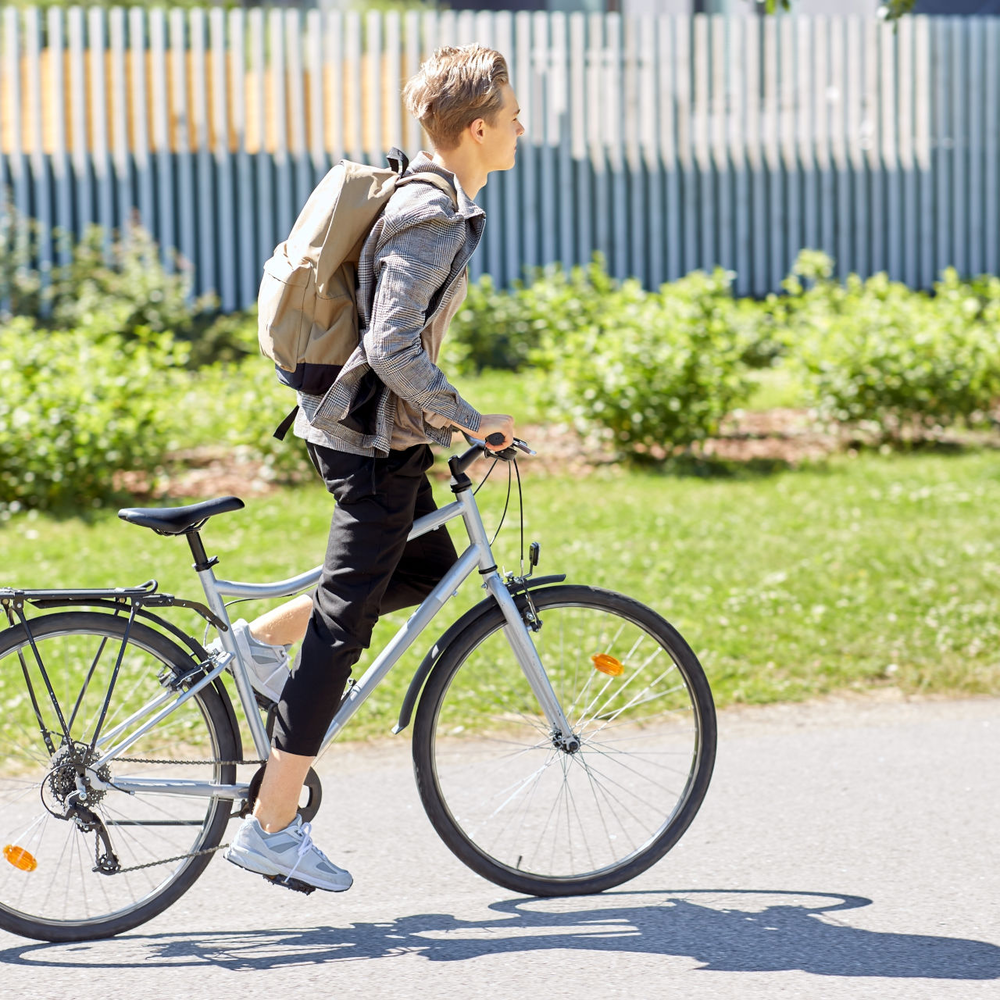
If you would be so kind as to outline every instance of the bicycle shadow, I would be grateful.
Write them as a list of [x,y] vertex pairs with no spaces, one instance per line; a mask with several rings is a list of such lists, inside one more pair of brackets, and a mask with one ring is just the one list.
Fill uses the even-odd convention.
[[[872,904],[868,898],[830,893],[723,889],[625,892],[561,900],[522,898],[490,904],[497,916],[484,920],[464,920],[448,914],[413,914],[390,921],[310,928],[123,935],[116,939],[73,945],[29,944],[0,951],[0,963],[32,967],[82,967],[96,969],[210,966],[241,972],[417,955],[434,962],[465,961],[486,955],[527,953],[554,950],[648,954],[692,959],[703,970],[738,972],[802,971],[822,976],[987,980],[1000,979],[1000,947],[978,940],[858,929],[826,915]],[[109,959],[107,951],[125,942],[129,959]]]

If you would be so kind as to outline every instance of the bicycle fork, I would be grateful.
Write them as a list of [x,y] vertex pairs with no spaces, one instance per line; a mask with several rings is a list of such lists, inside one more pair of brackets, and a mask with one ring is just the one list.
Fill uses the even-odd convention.
[[484,586],[497,602],[509,627],[504,632],[518,662],[550,725],[553,742],[556,746],[571,753],[579,749],[580,743],[560,704],[532,640],[530,631],[512,595],[505,585],[493,559],[491,546],[477,506],[464,490],[457,497],[463,508],[462,514],[470,539],[480,554],[480,572],[484,579]]

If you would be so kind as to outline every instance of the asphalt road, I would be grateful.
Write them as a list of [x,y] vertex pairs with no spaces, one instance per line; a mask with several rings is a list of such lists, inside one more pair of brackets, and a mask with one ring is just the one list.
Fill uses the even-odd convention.
[[865,699],[723,713],[718,764],[707,801],[683,841],[657,866],[622,889],[596,897],[543,901],[510,895],[470,873],[437,841],[415,794],[405,736],[378,745],[334,747],[321,763],[325,797],[313,834],[332,857],[355,873],[355,886],[348,894],[302,896],[266,884],[219,859],[177,905],[145,926],[110,941],[65,945],[35,943],[0,932],[0,996],[54,999],[101,996],[143,998],[426,997],[613,998],[894,998],[943,1000],[1000,997],[1000,700],[906,702]]

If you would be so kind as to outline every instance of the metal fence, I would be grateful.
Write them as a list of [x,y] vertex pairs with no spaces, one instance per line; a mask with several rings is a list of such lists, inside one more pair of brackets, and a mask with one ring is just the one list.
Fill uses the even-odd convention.
[[514,171],[492,176],[480,198],[488,214],[487,232],[471,271],[507,284],[536,264],[585,262],[600,250],[615,276],[637,276],[650,288],[694,269],[721,265],[736,272],[737,292],[759,295],[777,287],[801,247],[823,248],[836,258],[841,273],[886,271],[914,287],[928,287],[947,264],[965,273],[997,272],[1000,251],[1000,19],[906,18],[897,27],[859,18],[623,17],[556,13],[327,13],[293,10],[3,9],[0,15],[0,178],[19,214],[41,220],[41,262],[60,259],[52,229],[78,234],[91,221],[113,230],[136,218],[161,243],[192,263],[198,291],[216,290],[226,310],[254,301],[262,263],[285,234],[316,181],[341,156],[378,162],[392,144],[415,152],[423,137],[399,104],[401,84],[437,45],[481,41],[507,54],[526,130]]

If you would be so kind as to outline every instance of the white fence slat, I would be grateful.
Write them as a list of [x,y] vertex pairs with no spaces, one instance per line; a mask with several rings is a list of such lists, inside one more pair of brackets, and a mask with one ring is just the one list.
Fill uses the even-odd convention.
[[456,22],[456,31],[455,35],[457,44],[462,46],[471,44],[477,40],[475,37],[475,13],[470,10],[463,10],[457,13]]
[[764,155],[768,178],[768,202],[769,224],[767,228],[769,235],[768,257],[769,273],[768,288],[778,288],[784,275],[784,251],[782,234],[784,221],[782,171],[780,144],[781,127],[780,112],[779,55],[777,25],[774,19],[768,19],[763,26],[763,103]]
[[679,272],[682,276],[698,267],[698,211],[696,165],[694,152],[692,66],[691,43],[693,32],[693,18],[687,14],[674,17],[674,67],[676,147],[679,172],[681,207],[679,214],[681,225],[681,248]]
[[706,267],[718,265],[732,268],[732,197],[729,165],[728,132],[729,103],[726,43],[727,18],[721,15],[713,15],[709,20],[708,55],[710,61],[708,75],[709,87],[707,109],[709,120],[708,140],[709,144],[710,176],[714,189],[714,199],[717,209],[714,229],[715,251],[710,265],[706,257]]
[[123,236],[130,228],[133,205],[130,138],[128,132],[129,108],[129,93],[127,85],[125,61],[126,57],[125,10],[120,7],[112,7],[108,13],[109,25],[111,121],[111,136],[113,183],[117,205],[117,222]]
[[830,72],[832,105],[830,127],[831,155],[836,175],[836,234],[833,252],[839,274],[845,274],[850,262],[851,208],[851,190],[852,176],[848,157],[849,129],[849,92],[851,85],[848,72],[847,53],[848,47],[847,22],[838,19],[831,27]]
[[151,229],[159,235],[161,263],[168,272],[174,271],[174,250],[176,243],[174,188],[175,182],[169,123],[170,117],[170,93],[168,87],[167,60],[167,30],[164,9],[154,8],[149,12],[150,62],[151,69],[150,92],[152,111],[151,128],[153,148],[155,152],[157,176],[157,225]]
[[749,201],[744,222],[749,232],[744,236],[748,256],[747,275],[750,291],[756,296],[763,296],[769,288],[767,269],[766,172],[764,168],[762,126],[763,92],[760,80],[762,40],[760,20],[750,19],[746,25],[744,56],[745,130],[745,155],[743,170],[748,172],[747,196]]
[[815,156],[814,79],[814,36],[812,19],[796,17],[795,56],[797,85],[795,96],[795,130],[798,138],[796,151],[800,179],[801,205],[801,246],[816,248],[820,245],[817,180],[817,165]]
[[302,14],[297,8],[284,11],[286,55],[286,79],[289,146],[294,179],[292,198],[292,219],[289,223],[289,228],[311,193],[313,186],[306,127],[305,72],[303,25]]
[[693,20],[692,68],[693,72],[693,132],[697,177],[696,181],[701,211],[698,223],[698,240],[699,250],[695,265],[709,271],[718,260],[715,241],[717,195],[714,188],[713,167],[711,156],[711,107],[710,74],[711,62],[709,29],[710,21],[708,16],[698,14]]
[[677,22],[674,17],[660,17],[658,21],[658,70],[660,155],[664,172],[664,200],[665,204],[664,251],[665,280],[674,280],[682,274],[682,232],[681,223],[680,166],[677,143],[677,93],[675,49]]
[[845,275],[853,260],[855,269],[864,275],[868,269],[868,250],[867,229],[869,222],[867,167],[865,151],[866,143],[871,140],[870,129],[866,122],[864,103],[864,61],[862,48],[864,23],[860,17],[851,16],[847,23],[847,49],[848,57],[847,80],[848,105],[847,122],[848,149],[852,171],[852,198],[854,210],[852,222],[853,238],[850,255],[841,263],[841,276]]
[[28,91],[27,96],[28,118],[31,134],[29,149],[34,193],[34,216],[37,224],[36,235],[39,269],[43,288],[49,285],[53,260],[52,228],[53,214],[48,173],[48,165],[43,142],[43,113],[41,67],[41,24],[38,8],[28,8],[24,13],[24,30]]
[[233,8],[228,11],[229,27],[229,67],[230,123],[234,133],[236,146],[236,176],[235,193],[237,244],[238,295],[240,307],[245,306],[256,299],[262,261],[255,237],[254,219],[253,174],[251,159],[247,147],[247,109],[246,92],[247,70],[247,26],[245,12],[240,8]]
[[[403,70],[404,84],[418,72],[422,59],[420,49],[422,17],[417,11],[408,11],[404,14],[405,64]],[[411,158],[422,145],[422,129],[415,118],[407,112],[403,115],[404,141],[404,149]]]
[[606,155],[610,168],[612,228],[609,258],[612,272],[620,281],[628,278],[630,271],[628,233],[628,207],[624,151],[624,104],[622,64],[622,18],[616,14],[608,14],[605,28],[607,45],[606,60],[605,92],[607,99],[605,106],[605,133]]
[[106,11],[101,8],[91,8],[87,11],[88,19],[88,40],[91,53],[89,103],[90,112],[92,149],[91,153],[97,189],[97,221],[103,230],[105,247],[109,249],[114,225],[114,196],[110,165],[106,98],[107,84],[103,54],[106,48],[106,35],[105,31]]
[[748,19],[730,23],[727,51],[729,110],[729,155],[733,177],[733,215],[732,228],[734,248],[731,260],[728,264],[736,273],[734,289],[738,295],[751,294],[753,287],[750,244],[753,208],[749,181],[748,148],[751,142],[751,129],[756,123],[757,82],[749,86],[747,67],[751,50],[747,36],[750,28],[756,26],[756,20]]
[[[353,10],[344,15],[344,62],[348,80],[362,80],[362,36],[360,15]],[[364,119],[363,92],[362,87],[351,87],[344,104],[349,106],[351,127],[349,135],[345,127],[345,146],[351,158],[364,163],[365,157],[363,126]]]
[[831,118],[834,108],[832,86],[830,79],[830,62],[831,26],[829,17],[816,17],[813,38],[813,115],[815,142],[814,153],[817,174],[815,192],[818,199],[818,246],[831,256],[836,254],[835,236],[836,187],[831,155]]
[[556,259],[568,268],[575,262],[574,205],[573,187],[574,167],[570,143],[572,104],[576,95],[572,94],[569,84],[569,27],[567,14],[552,15],[552,29],[553,33],[552,50],[553,121],[556,132],[556,146],[554,151],[557,167],[556,183],[558,194],[556,209],[556,225],[558,232]]
[[893,280],[901,280],[903,271],[902,262],[902,182],[898,160],[898,119],[896,106],[897,98],[895,88],[896,67],[895,54],[897,37],[894,28],[884,24],[879,27],[880,89],[880,139],[881,175],[884,185],[885,217],[885,269]]
[[187,76],[188,66],[187,21],[184,10],[174,8],[169,13],[170,35],[169,39],[172,81],[171,120],[173,127],[173,147],[175,151],[178,234],[177,248],[181,258],[182,266],[193,266],[197,250],[196,244],[197,234],[195,215],[196,202],[192,159],[190,149],[190,131],[192,123],[189,117],[190,109],[188,98]]
[[945,43],[949,64],[945,113],[945,120],[948,133],[945,146],[951,174],[951,184],[949,194],[950,206],[948,224],[950,231],[950,252],[946,262],[955,266],[960,274],[966,270],[967,246],[964,233],[959,221],[964,215],[965,189],[968,182],[965,152],[965,95],[961,83],[964,67],[964,54],[962,50],[962,21],[956,17],[950,17],[945,20],[947,31]]
[[148,107],[149,109],[147,74],[147,13],[143,8],[134,7],[129,10],[129,52],[131,63],[131,89],[133,104],[131,144],[137,191],[138,220],[145,230],[151,233],[155,231],[155,210],[154,181],[150,149]]
[[72,133],[70,156],[73,164],[73,177],[76,196],[76,236],[81,236],[94,217],[93,203],[90,186],[90,157],[87,145],[87,89],[85,64],[86,54],[86,40],[82,7],[71,7],[67,12],[67,32],[69,37],[70,113],[70,126]]
[[650,282],[648,269],[649,257],[645,247],[646,224],[645,209],[646,202],[640,141],[641,120],[639,112],[638,55],[639,50],[637,34],[638,22],[634,19],[626,19],[621,22],[620,76],[622,83],[623,106],[621,118],[623,129],[624,170],[621,175],[628,207],[627,213],[622,212],[624,225],[623,250],[627,250],[627,259],[623,270],[626,277],[635,276],[648,286]]
[[919,224],[918,234],[919,254],[919,286],[925,288],[930,287],[934,277],[934,221],[933,200],[934,192],[932,179],[933,155],[931,144],[931,130],[932,110],[931,87],[932,72],[930,20],[926,18],[917,18],[915,25],[914,77],[915,134],[914,146],[915,164],[919,179],[918,184]]
[[[47,24],[48,44],[51,55],[50,70],[50,84],[53,97],[49,109],[52,116],[54,147],[52,155],[52,165],[55,195],[55,223],[59,236],[56,245],[56,259],[61,265],[70,261],[69,237],[73,229],[73,211],[72,188],[70,173],[66,106],[63,98],[66,92],[64,10],[52,6],[47,12]],[[3,188],[3,178],[0,172],[0,192]]]
[[274,162],[275,199],[276,215],[274,224],[275,242],[285,239],[289,233],[294,222],[296,208],[293,187],[293,174],[290,162],[288,117],[285,112],[287,96],[286,79],[285,11],[273,7],[268,13],[270,58],[269,63],[269,80],[274,119],[276,128],[275,147],[272,155]]
[[346,156],[347,147],[344,117],[343,73],[344,63],[344,23],[342,14],[335,11],[326,13],[325,30],[325,49],[333,84],[328,107],[329,146],[332,162],[337,162]]
[[558,147],[558,109],[554,101],[552,59],[549,35],[550,16],[537,11],[532,17],[533,37],[533,58],[540,61],[547,55],[546,61],[536,66],[535,77],[538,141],[536,145],[539,158],[540,260],[546,262],[556,261],[558,254],[558,195],[556,181],[556,151]]
[[983,273],[984,246],[983,242],[985,191],[983,185],[983,164],[984,142],[983,122],[984,104],[984,89],[968,85],[972,80],[984,80],[984,52],[985,32],[970,33],[963,30],[967,58],[963,60],[964,72],[968,75],[965,84],[962,88],[966,96],[966,109],[968,116],[968,142],[967,146],[968,164],[967,217],[961,221],[967,233],[966,239],[968,250],[967,274],[976,275]]
[[594,245],[592,229],[591,192],[591,180],[587,136],[588,106],[588,78],[587,18],[583,13],[575,12],[569,15],[569,58],[571,106],[570,115],[571,138],[570,143],[575,181],[575,202],[574,221],[576,241],[575,260],[580,266],[589,263]]
[[378,165],[383,163],[382,68],[381,58],[382,54],[382,15],[376,11],[369,11],[366,16],[366,53],[367,75],[365,119],[368,127],[369,135],[367,154],[368,162]]
[[211,55],[211,108],[214,133],[215,201],[215,249],[217,254],[219,279],[217,288],[222,309],[227,312],[237,309],[237,258],[238,252],[234,205],[233,174],[233,162],[230,152],[230,126],[229,111],[233,103],[228,91],[226,13],[220,6],[209,10],[209,48]]
[[200,8],[192,8],[189,13],[191,84],[189,98],[194,135],[194,151],[197,189],[200,194],[196,199],[197,253],[195,269],[199,279],[195,292],[201,292],[217,289],[214,231],[214,206],[215,198],[212,156],[209,138],[208,82],[206,72],[205,10]]
[[386,150],[394,146],[405,147],[402,125],[401,94],[403,84],[402,73],[402,47],[401,20],[397,11],[389,11],[385,17],[385,46],[384,50],[386,91],[385,98],[385,138],[382,144]]
[[902,254],[902,279],[912,287],[917,283],[919,240],[919,212],[917,200],[917,181],[913,153],[915,132],[913,70],[914,42],[913,22],[908,20],[899,26],[897,71],[898,77],[898,159],[901,178],[902,219],[901,224]]
[[13,202],[18,217],[14,235],[14,245],[22,251],[26,250],[29,237],[28,221],[30,214],[30,200],[28,174],[23,138],[22,92],[19,55],[20,51],[20,11],[16,8],[8,7],[3,9],[5,53],[0,69],[5,65],[7,70],[6,83],[10,112],[11,151],[8,160],[12,184]]
[[273,215],[273,160],[269,146],[272,139],[264,128],[265,112],[268,96],[268,68],[265,43],[265,24],[263,8],[251,8],[248,12],[250,75],[254,82],[253,102],[257,110],[258,122],[258,149],[255,160],[257,243],[257,256],[260,266],[268,259],[276,246],[284,236],[278,237]]
[[950,197],[951,169],[951,156],[948,147],[954,143],[950,131],[950,103],[948,99],[951,66],[950,51],[950,25],[947,19],[935,18],[933,22],[933,51],[935,84],[933,146],[936,151],[935,171],[937,182],[934,194],[937,226],[936,254],[934,264],[935,278],[951,260],[951,236],[949,224],[951,210]]
[[[638,42],[637,57],[639,61],[637,73],[639,142],[641,149],[640,180],[637,185],[641,201],[640,210],[645,239],[645,285],[650,288],[657,288],[666,278],[664,243],[662,236],[664,222],[662,170],[658,148],[657,132],[658,102],[662,96],[658,88],[655,21],[650,17],[644,17],[637,22]],[[564,214],[572,215],[572,208],[567,204]]]
[[984,251],[984,269],[986,273],[997,274],[1000,269],[1000,163],[1000,143],[998,139],[1000,135],[1000,75],[997,68],[1000,63],[1000,19],[991,19],[986,26],[986,71],[984,92],[985,104],[984,112],[985,156]]
[[[539,210],[536,166],[537,148],[540,144],[539,132],[544,128],[543,114],[538,99],[532,55],[532,15],[526,12],[518,12],[514,17],[515,88],[528,130],[522,142],[525,148],[518,167],[518,175],[521,198],[521,244],[520,264],[514,274],[519,274],[526,268],[532,268],[539,263],[538,248],[538,214]],[[454,20],[442,14],[441,23],[441,39],[454,37],[450,30]]]
[[308,79],[308,139],[310,170],[310,189],[314,188],[326,171],[328,164],[325,145],[325,114],[323,28],[323,13],[318,10],[309,10],[305,16],[304,58]]

